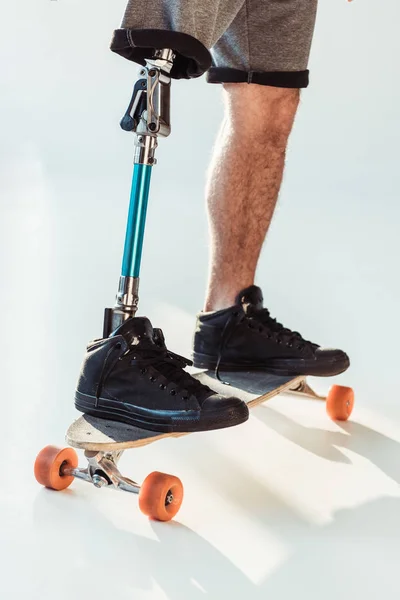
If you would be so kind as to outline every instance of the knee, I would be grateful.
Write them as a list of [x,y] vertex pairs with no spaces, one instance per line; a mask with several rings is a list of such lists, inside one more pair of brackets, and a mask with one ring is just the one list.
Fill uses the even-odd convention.
[[224,84],[227,116],[234,130],[254,144],[258,141],[264,145],[268,144],[284,151],[291,131],[299,103],[300,95],[300,89],[289,89],[243,84]]

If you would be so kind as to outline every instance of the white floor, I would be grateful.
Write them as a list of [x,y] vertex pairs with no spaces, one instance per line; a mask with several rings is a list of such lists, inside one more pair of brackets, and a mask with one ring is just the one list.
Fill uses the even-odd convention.
[[[56,494],[38,487],[31,471],[37,450],[49,443],[62,444],[66,427],[74,417],[73,392],[86,341],[101,334],[102,310],[113,302],[118,280],[132,161],[132,138],[117,129],[137,70],[106,50],[110,32],[117,24],[124,3],[101,0],[58,2],[23,0],[1,6],[0,66],[2,81],[0,100],[0,279],[2,419],[2,458],[0,494],[0,550],[1,598],[11,600],[111,598],[143,600],[214,598],[329,600],[399,598],[400,520],[400,402],[398,390],[399,323],[400,185],[397,154],[399,90],[392,77],[389,57],[398,55],[397,4],[391,0],[383,8],[367,0],[351,7],[336,3],[322,7],[313,61],[313,86],[306,93],[293,136],[281,202],[261,261],[258,279],[273,315],[319,343],[344,347],[352,357],[352,368],[336,381],[355,387],[357,403],[351,422],[340,426],[330,422],[321,404],[281,397],[254,411],[249,422],[237,429],[170,440],[124,455],[121,464],[128,477],[141,479],[155,469],[181,476],[187,493],[176,523],[149,523],[138,511],[136,498],[76,482],[68,491]],[[188,354],[195,313],[202,305],[207,261],[206,223],[203,207],[203,174],[221,112],[218,89],[199,81],[174,84],[173,135],[161,143],[152,191],[143,267],[140,310],[165,330],[170,349]],[[384,19],[384,36],[372,49],[369,31],[379,31]],[[332,75],[340,64],[343,85],[332,86]],[[318,390],[325,391],[331,382],[315,381]],[[374,86],[367,77],[372,69]]]
[[[353,421],[339,426],[327,420],[322,404],[282,397],[254,410],[250,422],[237,429],[165,441],[126,454],[120,463],[126,475],[143,479],[152,469],[178,474],[185,483],[186,499],[175,523],[163,524],[148,521],[139,513],[135,496],[97,489],[77,481],[66,491],[58,493],[39,488],[32,476],[32,465],[36,451],[47,442],[62,442],[64,429],[74,413],[64,391],[49,393],[44,388],[55,389],[58,379],[50,374],[40,391],[36,368],[39,360],[47,362],[50,354],[44,350],[36,360],[22,359],[26,375],[13,383],[14,393],[4,392],[4,401],[14,403],[4,429],[0,524],[2,547],[2,583],[6,598],[105,598],[118,593],[119,598],[193,599],[206,594],[212,598],[319,598],[398,598],[397,568],[399,557],[400,509],[400,427],[398,418],[389,418],[378,405],[375,410],[366,408],[361,397]],[[29,355],[28,337],[19,338],[22,356]]]

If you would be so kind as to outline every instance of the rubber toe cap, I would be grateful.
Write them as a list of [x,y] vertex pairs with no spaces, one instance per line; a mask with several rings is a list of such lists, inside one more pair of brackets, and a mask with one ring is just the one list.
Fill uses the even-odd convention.
[[203,414],[210,413],[217,413],[221,416],[225,415],[229,417],[230,420],[234,420],[239,422],[243,422],[247,420],[249,416],[249,410],[245,402],[235,397],[227,397],[217,394],[213,394],[204,400],[201,411]]

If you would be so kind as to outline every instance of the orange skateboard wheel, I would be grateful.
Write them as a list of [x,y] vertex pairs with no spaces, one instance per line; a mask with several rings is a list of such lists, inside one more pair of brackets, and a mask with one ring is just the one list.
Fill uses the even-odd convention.
[[184,491],[182,483],[179,478],[159,472],[153,472],[146,477],[140,490],[139,497],[139,507],[142,512],[151,519],[162,521],[168,521],[174,518],[181,506],[183,499]]
[[78,468],[78,457],[76,452],[71,448],[66,448],[62,449],[58,447],[49,445],[40,451],[36,459],[34,467],[34,472],[36,480],[42,485],[48,488],[59,491],[65,489],[70,486],[74,478],[73,476],[62,475],[62,467]]
[[332,420],[347,421],[351,414],[354,406],[354,392],[352,388],[337,385],[333,385],[328,394],[326,402],[326,409],[328,414]]

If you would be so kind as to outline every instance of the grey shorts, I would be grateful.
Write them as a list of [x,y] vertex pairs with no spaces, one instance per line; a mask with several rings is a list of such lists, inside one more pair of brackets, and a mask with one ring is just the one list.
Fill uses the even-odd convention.
[[314,28],[318,0],[130,0],[120,28],[139,30],[154,29],[185,33],[197,38],[212,54],[212,65],[207,74],[208,81],[212,83],[235,82],[244,82],[293,88],[306,87],[308,83],[308,72],[307,68]]

